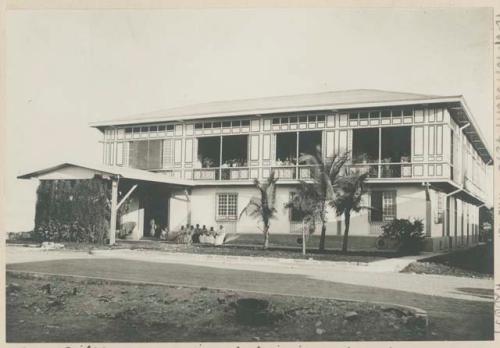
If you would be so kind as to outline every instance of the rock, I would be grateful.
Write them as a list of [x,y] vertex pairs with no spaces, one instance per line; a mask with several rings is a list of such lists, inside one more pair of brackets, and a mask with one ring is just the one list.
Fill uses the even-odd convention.
[[61,249],[64,248],[64,245],[59,243],[49,242],[44,242],[41,244],[41,248],[45,250]]
[[251,338],[255,341],[260,341],[260,337],[255,336],[256,337]]
[[315,324],[316,327],[320,327],[322,324],[322,322],[321,321],[317,321]]
[[49,295],[46,297],[50,300],[56,300],[57,298],[57,296],[53,295]]
[[316,328],[316,334],[321,335],[325,333],[325,330],[321,328]]
[[353,320],[358,318],[359,316],[357,312],[353,311],[349,311],[344,314],[344,318],[347,320]]
[[19,323],[24,323],[26,321],[23,320],[19,320]]
[[51,284],[49,283],[44,284],[40,289],[43,290],[45,290],[47,294],[51,294]]

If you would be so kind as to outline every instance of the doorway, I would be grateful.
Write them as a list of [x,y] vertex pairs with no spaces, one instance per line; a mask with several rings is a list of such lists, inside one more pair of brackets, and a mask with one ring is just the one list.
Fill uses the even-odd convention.
[[169,197],[168,193],[158,189],[159,188],[151,188],[144,193],[142,201],[142,207],[144,212],[143,229],[143,237],[150,238],[158,238],[162,228],[167,228],[169,219],[168,212],[168,205]]

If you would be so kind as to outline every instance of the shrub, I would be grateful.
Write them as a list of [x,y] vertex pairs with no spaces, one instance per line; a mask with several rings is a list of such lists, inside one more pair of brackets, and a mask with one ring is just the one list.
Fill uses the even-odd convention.
[[[108,234],[110,215],[110,196],[111,190],[109,181],[95,178],[90,180],[42,180],[37,191],[37,197],[35,221],[35,227],[32,236],[36,241],[70,242],[105,243]],[[127,213],[128,207],[126,203],[120,210],[119,214]]]
[[395,219],[390,222],[382,226],[383,233],[381,237],[396,240],[398,247],[398,251],[405,254],[417,254],[422,251],[424,244],[425,236],[423,232],[424,228],[422,220],[418,219],[411,221],[407,219]]

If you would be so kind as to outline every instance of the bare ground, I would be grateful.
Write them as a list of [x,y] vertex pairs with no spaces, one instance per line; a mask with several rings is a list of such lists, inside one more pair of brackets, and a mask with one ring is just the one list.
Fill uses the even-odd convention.
[[[203,341],[361,341],[388,340],[427,340],[427,333],[420,320],[416,319],[411,312],[392,307],[367,303],[273,295],[183,287],[136,284],[77,278],[13,273],[7,274],[7,342],[134,342]],[[235,309],[236,299],[249,297],[263,299],[270,302],[271,323],[261,326],[246,325],[238,322]],[[351,319],[345,318],[348,312],[358,313]]]

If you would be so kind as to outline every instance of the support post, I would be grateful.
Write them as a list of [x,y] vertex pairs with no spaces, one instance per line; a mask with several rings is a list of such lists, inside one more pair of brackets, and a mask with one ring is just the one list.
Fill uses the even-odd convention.
[[426,220],[425,222],[426,236],[430,237],[431,236],[431,232],[432,224],[431,226],[432,215],[432,211],[430,195],[429,188],[430,184],[427,182],[423,184],[425,186],[426,206]]
[[110,221],[109,240],[109,244],[114,246],[115,242],[116,229],[117,215],[117,207],[118,185],[118,178],[112,178],[112,182],[111,205],[111,214]]

